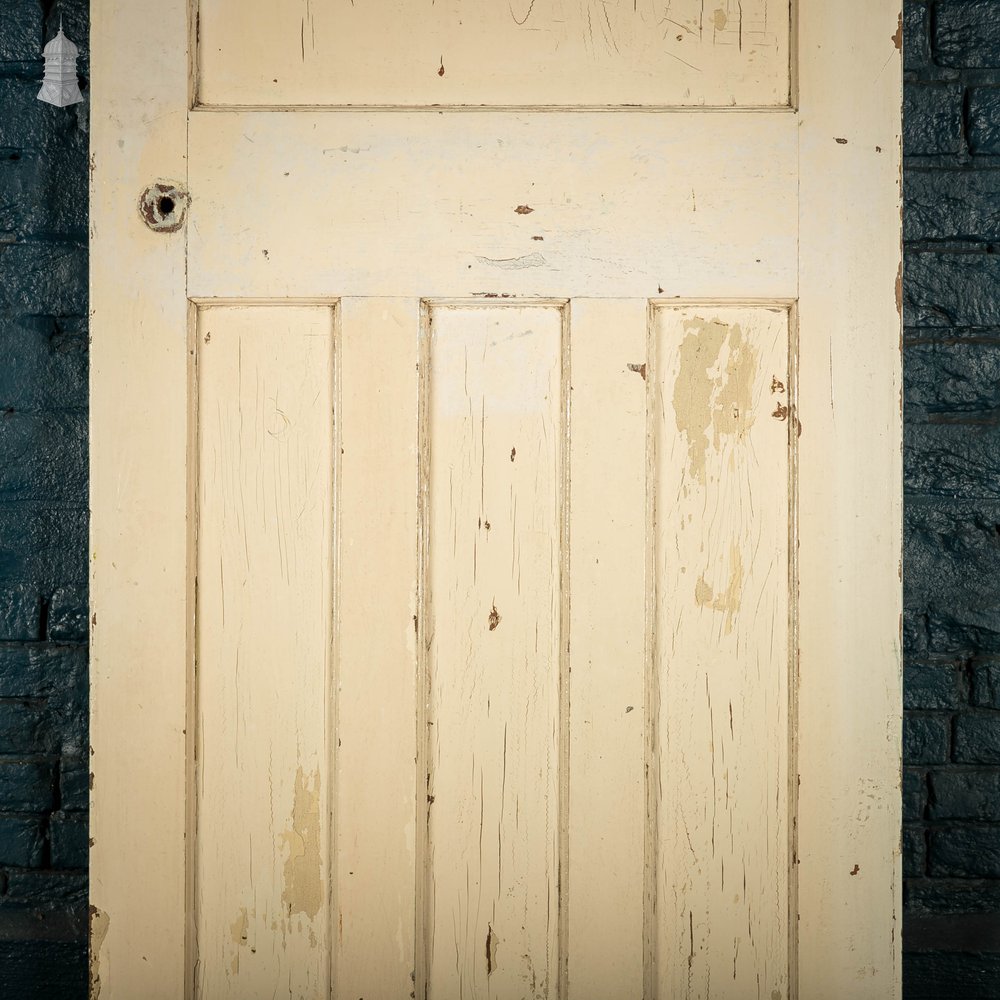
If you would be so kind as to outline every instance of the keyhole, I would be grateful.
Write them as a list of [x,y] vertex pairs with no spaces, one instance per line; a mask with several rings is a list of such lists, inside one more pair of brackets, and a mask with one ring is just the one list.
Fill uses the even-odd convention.
[[182,227],[189,198],[185,190],[178,185],[164,181],[159,181],[146,188],[141,194],[138,205],[139,213],[144,223],[154,232],[169,233],[178,231]]

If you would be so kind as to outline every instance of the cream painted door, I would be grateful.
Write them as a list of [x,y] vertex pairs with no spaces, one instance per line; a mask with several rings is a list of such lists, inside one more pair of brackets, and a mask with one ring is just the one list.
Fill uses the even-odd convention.
[[898,997],[899,545],[898,9],[858,0],[738,0],[445,2],[274,0],[99,0],[94,4],[93,177],[92,993],[108,999],[334,997],[338,1000],[880,998]]

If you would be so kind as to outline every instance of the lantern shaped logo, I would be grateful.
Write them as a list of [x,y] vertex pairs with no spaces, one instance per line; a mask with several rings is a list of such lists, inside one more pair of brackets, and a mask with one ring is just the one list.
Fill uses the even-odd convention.
[[38,100],[60,107],[64,107],[81,102],[83,98],[79,88],[76,69],[78,47],[64,35],[61,22],[57,36],[45,45],[43,52],[45,61],[43,84],[37,96]]

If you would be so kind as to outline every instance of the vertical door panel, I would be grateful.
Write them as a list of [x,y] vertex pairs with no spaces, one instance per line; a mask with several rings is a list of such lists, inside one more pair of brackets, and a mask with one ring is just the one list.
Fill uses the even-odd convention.
[[655,775],[657,840],[656,983],[659,997],[782,998],[788,996],[790,815],[789,788],[789,613],[788,312],[779,308],[662,307],[654,310],[655,558],[656,580],[654,706],[658,750]]
[[193,852],[196,885],[197,995],[209,999],[324,995],[329,987],[329,755],[333,574],[333,310],[329,308],[208,308],[199,315],[199,457],[197,589],[197,835]]
[[427,649],[425,898],[423,902],[427,995],[434,1000],[484,996],[553,997],[557,972],[560,799],[561,545],[563,506],[562,310],[556,307],[432,306],[428,315],[423,438],[426,509],[426,599],[421,626]]
[[568,982],[572,1000],[603,1000],[643,996],[643,940],[645,819],[646,657],[647,301],[581,299],[572,301],[570,346],[572,375],[570,465],[571,493],[570,554],[570,723],[568,859]]
[[343,299],[340,306],[339,372],[340,484],[336,775],[336,875],[335,996],[340,1000],[355,1000],[359,997],[408,997],[413,989],[415,900],[416,746],[417,436],[417,374],[420,309],[417,299]]

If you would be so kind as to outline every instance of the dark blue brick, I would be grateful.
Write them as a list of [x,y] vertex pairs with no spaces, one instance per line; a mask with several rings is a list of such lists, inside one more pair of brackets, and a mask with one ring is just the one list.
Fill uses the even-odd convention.
[[971,704],[979,707],[1000,709],[1000,662],[990,660],[986,661],[977,661],[972,663],[970,700]]
[[991,416],[993,411],[1000,411],[1000,342],[978,340],[973,342],[919,343],[907,345],[904,352],[904,374],[906,417],[908,424],[935,414]]
[[86,874],[74,871],[30,870],[14,870],[8,871],[6,879],[6,891],[0,898],[0,909],[3,905],[72,908],[86,905],[88,881]]
[[1000,327],[1000,255],[981,253],[911,252],[906,255],[904,265],[904,323],[908,326],[948,328],[957,326],[978,327]]
[[903,816],[904,822],[914,822],[922,820],[926,804],[927,790],[926,776],[925,771],[911,768],[904,768],[902,780]]
[[0,699],[0,754],[34,754],[55,752],[56,744],[51,732],[46,705],[36,702]]
[[54,790],[54,767],[51,761],[38,761],[0,760],[0,801],[6,811],[44,813],[53,808]]
[[966,126],[969,149],[973,154],[988,156],[1000,155],[1000,87],[973,87],[969,92]]
[[928,863],[929,874],[936,877],[944,876],[983,878],[1000,878],[1000,824],[966,825],[931,830]]
[[87,867],[89,847],[88,838],[88,823],[86,813],[61,811],[52,814],[50,821],[50,832],[52,868],[57,869],[83,869]]
[[1000,612],[1000,505],[995,501],[963,501],[911,499],[905,507],[904,582],[905,600],[908,607],[943,605]]
[[88,589],[84,586],[61,587],[54,592],[50,601],[48,617],[48,639],[59,642],[71,642],[86,641],[88,633]]
[[0,698],[64,697],[72,693],[74,697],[79,697],[78,692],[86,690],[88,662],[86,649],[63,646],[0,644]]
[[72,411],[27,413],[0,413],[0,503],[12,501],[77,501],[86,494],[88,475],[87,465],[88,425],[86,414]]
[[932,820],[984,820],[1000,821],[1000,769],[950,769],[930,772],[930,788],[929,815]]
[[948,423],[918,424],[911,422],[904,426],[904,483],[907,494],[968,499],[1000,500],[1000,425],[988,423]]
[[904,70],[910,73],[922,73],[932,68],[930,47],[929,12],[927,5],[923,0],[904,0],[903,9],[903,25],[904,29],[903,50]]
[[7,508],[0,506],[0,587],[31,582],[48,591],[70,583],[85,583],[87,571],[87,539],[88,517],[85,509],[51,507],[36,505],[18,505]]
[[956,241],[989,242],[1000,240],[1000,170],[967,170],[909,170],[904,187],[904,239],[910,241],[947,240]]
[[41,818],[33,816],[0,814],[0,865],[24,868],[36,868],[40,866],[44,851],[44,838]]
[[957,716],[955,721],[953,754],[956,761],[967,763],[1000,763],[1000,713],[984,712]]
[[908,953],[904,949],[902,969],[903,996],[908,1000],[997,1000],[1000,980],[1000,954],[935,951]]
[[953,879],[939,879],[911,880],[904,884],[904,907],[910,912],[928,914],[991,912],[1000,913],[1000,881]]
[[964,676],[961,667],[953,663],[937,664],[925,664],[908,662],[905,666],[903,690],[904,694],[904,708],[932,710],[939,709],[957,709],[965,703]]
[[903,718],[903,762],[910,765],[943,763],[949,759],[951,720],[949,715],[919,715],[911,714]]
[[[963,89],[959,84],[906,84],[903,97],[903,155],[953,155],[962,151],[962,123]],[[913,179],[908,175],[904,192]]]
[[73,235],[82,239],[87,225],[87,179],[79,168],[78,155],[72,151],[0,150],[0,232],[13,233],[21,239],[42,236]]
[[0,966],[4,971],[4,994],[18,1000],[67,1000],[86,997],[88,993],[88,967],[86,937],[76,941],[40,940],[16,941],[0,941]]
[[44,151],[58,151],[63,154],[74,151],[81,155],[83,166],[86,162],[88,143],[85,105],[77,105],[66,108],[58,108],[37,100],[39,81],[34,79],[0,78],[0,105],[4,112],[0,117],[0,147],[12,150],[25,149]]
[[0,641],[31,641],[40,638],[41,614],[41,598],[36,587],[28,585],[0,587]]
[[[944,609],[932,605],[917,609],[911,608],[904,609],[904,644],[908,655],[941,654],[946,655],[1000,654],[1000,615],[994,607],[969,608],[956,601],[951,607]],[[909,570],[904,568],[904,580],[909,580]]]
[[921,826],[908,824],[903,826],[902,837],[903,871],[905,877],[919,877],[925,873],[927,864],[926,841],[924,830]]
[[16,312],[52,315],[71,315],[87,309],[87,254],[84,246],[62,245],[43,242],[32,243],[0,244],[0,309]]
[[960,68],[1000,68],[1000,21],[995,0],[938,0],[934,8],[933,31],[933,52],[935,60],[939,65]]
[[60,802],[64,809],[74,811],[83,811],[87,809],[89,804],[89,764],[87,758],[64,757],[61,763],[60,772]]
[[11,409],[20,411],[74,409],[84,410],[88,399],[88,347],[85,321],[80,317],[21,316],[17,320],[0,316],[0,410]]
[[0,64],[7,62],[27,62],[40,60],[44,33],[42,4],[37,0],[4,0],[3,22],[0,26]]

